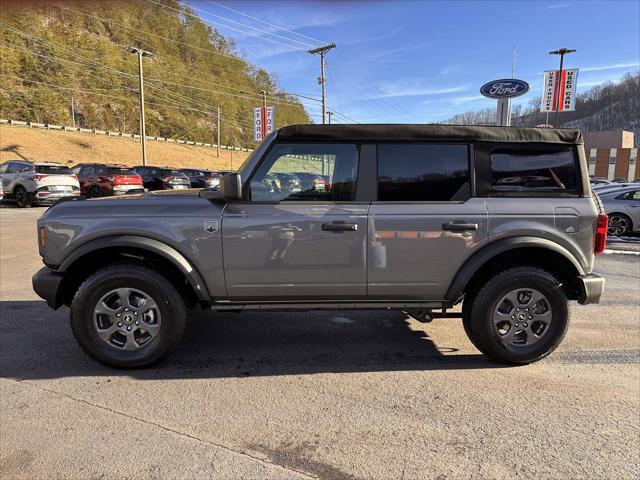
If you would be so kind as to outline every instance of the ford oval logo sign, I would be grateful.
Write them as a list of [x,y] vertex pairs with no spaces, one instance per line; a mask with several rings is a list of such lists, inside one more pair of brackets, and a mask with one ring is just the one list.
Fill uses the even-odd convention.
[[511,98],[525,94],[529,89],[529,84],[525,81],[514,79],[502,79],[489,82],[481,87],[480,92],[483,96],[494,99]]

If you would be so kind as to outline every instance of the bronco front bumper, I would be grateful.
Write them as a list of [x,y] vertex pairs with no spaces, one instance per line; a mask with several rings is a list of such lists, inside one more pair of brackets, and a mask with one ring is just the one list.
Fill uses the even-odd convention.
[[53,271],[46,267],[42,267],[32,278],[32,283],[33,289],[38,296],[45,300],[48,306],[54,310],[59,308],[63,303],[60,286],[63,279],[63,275]]
[[587,275],[579,276],[578,281],[580,293],[578,300],[580,304],[585,304],[598,303],[603,292],[605,283],[605,278],[593,273]]

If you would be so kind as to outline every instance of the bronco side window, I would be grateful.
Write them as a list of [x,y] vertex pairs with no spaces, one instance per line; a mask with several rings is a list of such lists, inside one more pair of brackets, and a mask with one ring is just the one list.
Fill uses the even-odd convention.
[[274,146],[251,180],[250,191],[252,201],[326,201],[353,201],[355,196],[358,161],[358,147],[354,144],[297,144],[281,143]]
[[491,191],[495,193],[508,192],[575,192],[577,184],[577,168],[573,150],[569,148],[558,148],[550,147],[535,149],[512,147],[501,147],[491,150]]
[[463,201],[469,198],[470,194],[469,177],[469,146],[464,144],[427,144],[409,143],[405,144],[378,144],[378,201]]

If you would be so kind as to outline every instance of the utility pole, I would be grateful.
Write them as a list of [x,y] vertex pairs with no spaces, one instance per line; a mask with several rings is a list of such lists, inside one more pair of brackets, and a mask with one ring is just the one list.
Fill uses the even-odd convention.
[[558,74],[556,78],[557,91],[556,98],[556,103],[555,118],[554,127],[558,129],[558,123],[559,107],[561,86],[560,83],[562,79],[563,61],[564,55],[576,52],[578,50],[574,49],[561,48],[561,49],[549,52],[550,55],[560,55],[560,66]]
[[331,44],[314,49],[308,50],[308,53],[313,54],[320,54],[321,70],[321,75],[319,81],[322,91],[322,123],[326,124],[327,120],[326,101],[326,91],[325,68],[325,63],[324,58],[326,53],[330,50],[336,47],[335,43],[331,43]]
[[72,125],[75,130],[76,127],[75,116],[75,112],[74,99],[72,95],[71,100],[71,105],[72,121]]
[[333,112],[329,111],[327,111],[328,120],[328,124],[331,124],[331,118],[333,114]]
[[220,156],[220,150],[221,134],[220,130],[221,120],[221,115],[220,108],[218,105],[217,110],[217,128],[216,126],[217,134],[217,158],[221,157]]
[[142,57],[150,57],[154,55],[152,53],[135,47],[130,48],[130,54],[137,54],[138,58],[139,78],[139,87],[140,109],[140,131],[142,150],[142,164],[146,166],[146,131],[145,124],[144,101],[143,71]]

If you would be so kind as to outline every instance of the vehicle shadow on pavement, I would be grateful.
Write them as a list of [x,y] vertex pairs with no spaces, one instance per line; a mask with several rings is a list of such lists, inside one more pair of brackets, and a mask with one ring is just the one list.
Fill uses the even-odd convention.
[[436,346],[420,325],[410,321],[405,314],[395,311],[342,311],[222,313],[194,311],[190,319],[189,326],[179,350],[168,359],[149,368],[136,370],[115,370],[98,364],[86,356],[75,342],[68,321],[68,311],[65,307],[53,313],[42,301],[0,301],[0,377],[21,380],[89,376],[125,376],[141,379],[209,378],[363,372],[444,370],[452,369],[506,368],[488,360],[480,354],[458,354],[455,347]]

